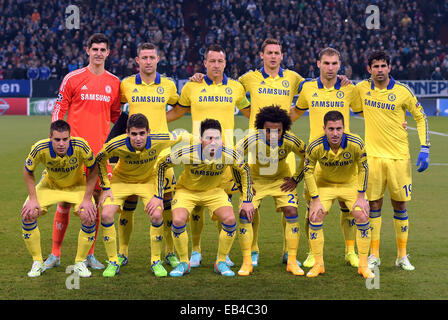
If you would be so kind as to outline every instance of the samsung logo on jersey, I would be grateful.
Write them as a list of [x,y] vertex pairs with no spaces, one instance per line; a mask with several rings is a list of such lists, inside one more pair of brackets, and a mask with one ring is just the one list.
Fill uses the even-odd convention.
[[79,165],[77,163],[75,166],[67,167],[58,167],[54,168],[50,167],[47,167],[47,171],[48,170],[52,172],[56,172],[67,173],[77,169]]
[[267,88],[258,88],[258,92],[259,94],[263,94],[289,96],[290,94],[290,90],[279,89]]
[[343,166],[352,164],[353,162],[353,160],[348,160],[346,161],[339,161],[323,162],[322,164],[327,167]]
[[344,107],[344,101],[325,101],[313,100],[312,103],[312,107],[327,107],[331,108]]
[[165,103],[165,97],[155,96],[132,96],[132,102],[143,102],[160,103]]
[[224,96],[199,96],[199,102],[221,102],[233,103],[233,99],[232,97]]
[[90,101],[100,101],[109,102],[111,101],[111,97],[106,95],[96,94],[81,94],[81,100]]
[[158,157],[156,156],[145,159],[139,160],[125,160],[125,163],[132,165],[139,165],[148,163],[155,160]]
[[371,100],[365,99],[365,105],[368,106],[376,108],[390,110],[394,110],[395,108],[395,104],[391,104],[377,101],[373,101]]
[[222,175],[223,173],[223,171],[219,171],[215,172],[216,171],[201,170],[191,169],[190,172],[195,175],[211,176],[215,176]]

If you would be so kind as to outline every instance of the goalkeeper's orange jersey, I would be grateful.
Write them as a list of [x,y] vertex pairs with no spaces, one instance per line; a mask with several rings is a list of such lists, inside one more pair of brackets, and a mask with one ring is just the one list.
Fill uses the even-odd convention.
[[105,70],[102,75],[97,75],[91,72],[87,67],[85,67],[71,72],[65,76],[60,86],[58,97],[52,113],[52,121],[63,119],[67,112],[67,121],[70,125],[71,129],[71,135],[84,138],[89,144],[94,154],[97,154],[101,149],[107,138],[110,128],[110,122],[115,122],[118,118],[121,111],[120,98],[120,82],[119,78]]

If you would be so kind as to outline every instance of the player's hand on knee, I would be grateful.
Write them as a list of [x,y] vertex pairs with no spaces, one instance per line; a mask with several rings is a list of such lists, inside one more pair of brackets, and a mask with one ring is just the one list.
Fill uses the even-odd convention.
[[40,216],[41,212],[41,208],[37,200],[28,200],[22,209],[22,219],[26,221],[34,220]]
[[163,200],[153,196],[146,206],[145,208],[145,212],[149,215],[151,216],[153,215],[155,210],[160,210],[160,212],[162,212],[164,207],[163,206]]
[[320,199],[318,197],[313,199],[310,208],[309,213],[309,217],[310,221],[315,222],[319,222],[323,221],[324,217],[325,217],[326,213],[325,209],[320,201]]
[[252,203],[253,202],[243,202],[239,210],[239,214],[240,216],[244,216],[249,220],[247,221],[252,222],[255,211],[255,209]]
[[107,198],[111,198],[110,199],[113,203],[114,197],[113,199],[113,194],[111,189],[106,189],[108,190],[103,190],[101,194],[100,201],[102,207]]
[[284,180],[285,182],[280,186],[281,190],[281,191],[286,192],[290,192],[295,190],[297,186],[297,184],[294,179],[293,179],[290,177],[285,177]]
[[91,223],[96,221],[96,213],[97,215],[96,207],[91,200],[84,200],[80,205],[78,211],[78,213],[82,219],[84,218],[87,222]]
[[368,201],[364,198],[358,198],[355,202],[352,208],[352,212],[354,212],[356,210],[361,212],[362,216],[369,218],[370,208]]

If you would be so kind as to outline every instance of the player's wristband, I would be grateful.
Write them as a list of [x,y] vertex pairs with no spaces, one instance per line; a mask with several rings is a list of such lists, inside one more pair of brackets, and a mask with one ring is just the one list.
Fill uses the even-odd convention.
[[429,146],[422,145],[420,151],[421,152],[430,154],[429,153]]
[[105,188],[107,187],[102,187],[102,190],[105,191],[109,190],[111,188],[109,187]]
[[319,198],[319,195],[315,195],[317,196],[312,196],[312,199],[316,199]]

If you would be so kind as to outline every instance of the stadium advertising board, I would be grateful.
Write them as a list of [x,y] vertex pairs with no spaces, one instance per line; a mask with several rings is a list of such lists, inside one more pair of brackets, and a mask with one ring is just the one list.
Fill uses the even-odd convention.
[[53,109],[56,101],[56,98],[32,98],[30,99],[29,108],[29,115],[51,115]]
[[31,80],[0,80],[0,97],[30,97],[32,93],[32,89]]
[[448,81],[425,80],[413,81],[403,80],[399,80],[408,86],[414,93],[418,97],[448,97]]
[[0,116],[5,115],[27,115],[28,105],[29,98],[0,98]]

